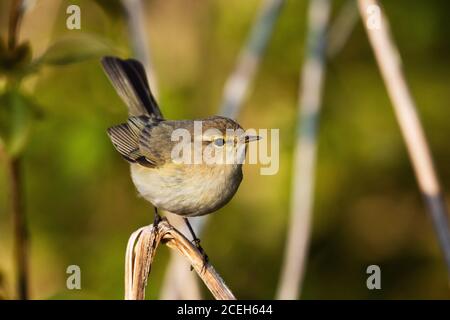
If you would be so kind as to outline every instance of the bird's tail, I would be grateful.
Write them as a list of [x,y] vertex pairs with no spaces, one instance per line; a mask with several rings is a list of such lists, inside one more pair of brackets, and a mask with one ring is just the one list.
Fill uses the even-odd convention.
[[106,56],[101,59],[101,62],[105,72],[119,95],[128,107],[130,116],[139,116],[143,115],[157,119],[163,119],[163,116],[155,99],[151,92],[147,79],[144,67],[142,65],[139,61],[132,59],[123,60],[116,57]]

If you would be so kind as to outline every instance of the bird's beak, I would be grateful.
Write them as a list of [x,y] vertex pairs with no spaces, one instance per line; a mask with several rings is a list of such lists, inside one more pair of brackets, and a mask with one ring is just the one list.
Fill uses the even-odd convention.
[[244,142],[247,143],[254,141],[257,141],[263,138],[259,136],[247,136],[249,135],[245,136],[245,138]]

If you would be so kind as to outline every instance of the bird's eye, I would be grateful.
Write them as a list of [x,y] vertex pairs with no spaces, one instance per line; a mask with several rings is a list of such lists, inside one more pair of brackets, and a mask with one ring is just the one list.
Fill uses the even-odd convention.
[[224,145],[225,144],[225,140],[222,138],[218,138],[214,140],[214,143],[215,145],[220,147]]

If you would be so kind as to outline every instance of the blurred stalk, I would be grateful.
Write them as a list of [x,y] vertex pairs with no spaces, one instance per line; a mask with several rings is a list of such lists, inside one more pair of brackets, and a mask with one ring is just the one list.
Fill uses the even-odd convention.
[[340,52],[347,42],[356,25],[358,21],[358,9],[355,0],[347,0],[339,10],[337,15],[332,24],[331,24],[327,33],[327,46],[326,51],[328,59],[336,56]]
[[25,212],[23,194],[23,183],[21,171],[21,160],[19,157],[10,159],[6,157],[6,164],[9,184],[12,214],[14,229],[14,249],[17,279],[17,292],[18,298],[23,300],[28,299],[29,264],[29,252],[28,248],[29,236]]
[[223,116],[235,119],[238,115],[250,86],[254,78],[262,57],[264,53],[271,35],[275,23],[279,15],[281,8],[285,0],[264,0],[257,18],[253,26],[248,40],[245,46],[241,52],[236,67],[229,77],[225,84],[220,112]]
[[291,218],[279,285],[276,296],[277,299],[297,299],[301,289],[307,258],[313,202],[313,194],[315,179],[315,172],[317,141],[318,121],[320,111],[326,59],[326,34],[329,17],[330,7],[330,0],[310,0],[308,12],[307,50],[301,74],[301,85],[300,89],[298,130],[294,154],[294,172],[291,199]]
[[125,10],[128,32],[134,56],[144,65],[152,92],[157,99],[159,92],[152,62],[145,19],[145,12],[142,0],[122,0],[122,4]]
[[11,3],[10,14],[9,18],[8,39],[8,50],[12,51],[16,48],[17,44],[19,31],[24,11],[24,0],[13,0]]
[[[160,298],[164,300],[200,300],[202,296],[197,280],[190,268],[189,262],[184,259],[179,253],[173,252],[175,253],[171,253],[169,263],[160,293]],[[171,219],[173,221],[177,221],[178,224],[177,229],[182,230],[183,234],[186,234],[184,224],[180,224],[184,221],[180,221]]]
[[[178,252],[171,252],[170,259],[168,263],[159,296],[163,300],[200,300],[202,297],[201,292],[197,278],[193,272],[191,272],[189,262],[181,257]],[[183,219],[179,216],[168,212],[170,215],[170,219],[173,225],[184,234],[190,234]],[[191,218],[190,222],[193,226],[193,221],[197,221]]]
[[[220,108],[220,114],[227,117],[233,118],[237,118],[242,107],[246,96],[253,81],[270,38],[276,21],[284,4],[285,0],[263,0],[262,4],[249,36],[237,60],[236,66],[228,78],[224,86],[222,101]],[[184,260],[172,257],[170,261],[167,274],[163,284],[162,297],[166,298],[173,297],[192,297],[186,290],[193,291],[189,288],[185,287],[183,278],[175,275],[186,273],[187,268]],[[198,236],[200,235],[209,218],[208,216],[191,219],[191,224]],[[183,225],[181,229],[183,233],[187,233],[187,228]],[[180,279],[176,284],[172,279]]]
[[[8,176],[11,201],[11,206],[14,229],[14,244],[15,260],[17,279],[17,294],[18,298],[24,300],[28,298],[29,264],[28,231],[24,206],[23,187],[23,183],[21,171],[21,155],[16,155],[11,157],[6,154],[5,159]],[[22,18],[26,8],[26,1],[14,0],[11,4],[9,18],[8,41],[8,50],[12,52],[16,50],[18,43],[18,39]],[[15,82],[12,86],[18,85]]]
[[[245,96],[248,92],[268,43],[275,23],[281,10],[284,0],[264,0],[257,18],[254,23],[249,37],[238,58],[235,68],[225,83],[220,112],[221,115],[235,119],[238,116],[243,104]],[[197,235],[201,232],[210,216],[205,216],[196,219],[191,223]]]
[[387,18],[384,14],[381,7],[376,0],[358,0],[360,13],[389,95],[413,166],[417,180],[432,219],[447,266],[447,270],[450,278],[450,238],[447,211],[442,192],[433,163],[427,141],[417,112],[415,103],[412,97],[402,71],[400,55],[390,34]]

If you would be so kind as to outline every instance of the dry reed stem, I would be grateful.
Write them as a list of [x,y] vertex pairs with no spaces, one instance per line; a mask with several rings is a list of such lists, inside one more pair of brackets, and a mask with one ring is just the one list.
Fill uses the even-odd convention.
[[254,23],[249,37],[238,58],[235,68],[226,81],[224,88],[221,109],[221,114],[227,117],[235,119],[237,117],[246,95],[257,71],[271,35],[276,21],[284,3],[284,0],[263,0],[258,16]]
[[152,225],[138,229],[131,235],[127,245],[125,267],[125,299],[130,300],[143,300],[145,297],[145,289],[153,260],[156,253],[156,249],[160,242],[165,244],[170,248],[179,252],[183,257],[187,259],[202,280],[215,298],[219,300],[234,300],[236,299],[221,277],[215,270],[212,265],[208,263],[204,266],[204,262],[202,254],[194,245],[168,222],[166,218],[158,224],[156,228]]
[[390,98],[414,169],[417,180],[432,219],[447,266],[448,275],[450,276],[450,235],[448,225],[448,215],[442,192],[433,163],[432,158],[424,132],[422,127],[414,100],[410,92],[404,75],[402,71],[400,55],[391,36],[387,19],[381,7],[376,0],[358,0],[359,10],[373,50]]
[[299,92],[299,120],[297,137],[294,154],[294,169],[291,196],[291,217],[278,289],[276,295],[276,299],[296,299],[300,292],[304,272],[306,265],[313,206],[317,141],[318,121],[321,107],[322,91],[325,70],[326,54],[326,32],[329,20],[330,0],[311,0],[308,12],[307,52],[301,74],[301,86]]

